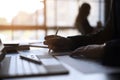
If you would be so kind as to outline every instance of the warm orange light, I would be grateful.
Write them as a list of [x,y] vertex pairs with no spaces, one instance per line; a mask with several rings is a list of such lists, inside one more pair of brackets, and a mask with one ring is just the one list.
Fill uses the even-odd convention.
[[20,11],[25,11],[23,12],[31,13],[35,12],[37,9],[41,9],[45,7],[44,6],[42,2],[40,2],[44,0],[0,0],[0,18],[3,17],[1,18],[6,18],[8,22],[11,22],[12,18],[17,15]]

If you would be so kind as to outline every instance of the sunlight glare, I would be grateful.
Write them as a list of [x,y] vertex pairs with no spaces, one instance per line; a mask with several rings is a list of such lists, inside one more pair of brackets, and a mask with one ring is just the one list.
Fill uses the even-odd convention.
[[43,3],[42,3],[38,0],[0,0],[0,8],[1,12],[0,13],[0,17],[5,18],[6,18],[8,22],[11,22],[12,18],[17,15],[20,11],[23,11],[29,13],[33,13],[37,10],[39,9],[43,9],[44,7]]

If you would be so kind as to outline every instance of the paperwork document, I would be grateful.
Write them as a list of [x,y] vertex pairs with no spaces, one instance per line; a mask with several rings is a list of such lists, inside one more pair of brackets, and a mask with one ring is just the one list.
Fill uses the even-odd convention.
[[83,73],[84,74],[89,74],[94,73],[92,74],[97,73],[108,73],[117,72],[115,71],[119,72],[120,70],[120,68],[115,68],[102,65],[100,62],[89,60],[83,59],[79,59],[71,58],[70,56],[64,55],[66,56],[56,56],[59,60],[67,64],[78,71]]

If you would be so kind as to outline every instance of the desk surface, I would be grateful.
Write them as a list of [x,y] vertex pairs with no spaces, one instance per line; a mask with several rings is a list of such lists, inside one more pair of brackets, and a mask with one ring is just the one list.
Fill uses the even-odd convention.
[[[120,69],[110,68],[111,67],[106,67],[97,62],[88,60],[79,59],[75,59],[70,57],[66,55],[62,56],[56,56],[57,59],[62,62],[62,63],[70,72],[69,74],[65,75],[50,76],[40,77],[35,77],[21,78],[17,79],[19,78],[12,79],[14,78],[10,79],[4,79],[7,80],[116,80],[120,79],[118,78],[120,74],[119,74],[119,71]],[[38,55],[48,55],[48,49],[40,48],[35,48],[33,49],[32,47],[32,51],[33,50],[39,49],[40,50],[40,54]],[[9,54],[6,56],[11,56],[11,55],[13,56],[18,54]],[[112,73],[117,72],[118,72],[118,73],[114,74]],[[33,53],[31,54],[35,54],[37,53]]]

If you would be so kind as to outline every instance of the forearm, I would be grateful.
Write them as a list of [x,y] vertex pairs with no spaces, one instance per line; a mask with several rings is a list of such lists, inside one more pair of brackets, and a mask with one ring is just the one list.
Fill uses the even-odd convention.
[[88,35],[84,35],[72,36],[71,36],[67,38],[71,39],[72,43],[71,42],[72,48],[70,49],[74,49],[73,50],[77,48],[77,47],[84,46],[92,44],[102,44],[112,39],[113,35],[113,33],[112,29],[113,31],[112,27],[107,27],[103,30],[102,30],[99,32],[95,34]]
[[90,38],[90,35],[89,37],[87,36],[81,36],[77,35],[79,36],[72,36],[68,37],[71,41],[71,49],[73,50],[81,46],[84,46],[92,43],[93,42],[95,41],[91,41],[94,39]]

